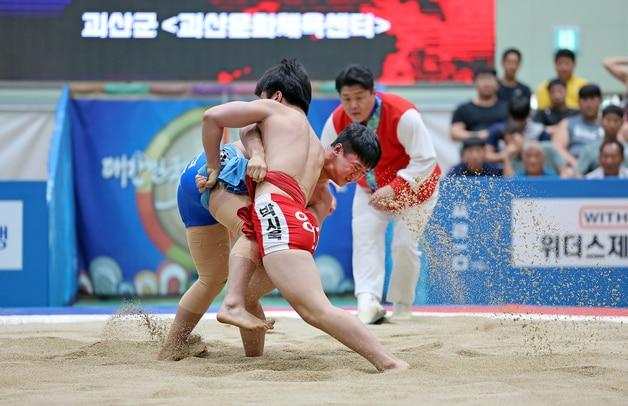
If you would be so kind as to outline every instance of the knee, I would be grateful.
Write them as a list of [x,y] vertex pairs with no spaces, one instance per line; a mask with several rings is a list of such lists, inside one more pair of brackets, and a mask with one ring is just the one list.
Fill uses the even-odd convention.
[[301,306],[295,309],[302,319],[307,323],[315,327],[319,328],[326,317],[329,313],[329,309],[322,307],[313,307]]
[[305,309],[301,309],[301,310],[297,312],[306,323],[315,327],[316,327],[320,324],[320,320],[317,316],[316,313]]
[[197,282],[203,286],[208,289],[221,289],[225,286],[227,279],[227,275],[221,273],[213,274],[199,274]]

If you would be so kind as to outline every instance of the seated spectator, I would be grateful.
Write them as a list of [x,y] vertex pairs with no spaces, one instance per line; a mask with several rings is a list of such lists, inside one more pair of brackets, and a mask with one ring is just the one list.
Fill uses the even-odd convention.
[[475,137],[486,139],[488,135],[488,127],[495,123],[505,120],[507,116],[507,107],[506,103],[498,100],[497,95],[498,82],[495,70],[487,67],[483,67],[476,70],[474,74],[474,83],[477,93],[473,100],[462,104],[457,107],[453,114],[450,132],[451,138],[456,141],[462,141],[471,137]]
[[531,96],[531,91],[529,87],[521,82],[518,81],[516,76],[521,63],[522,56],[520,51],[515,48],[508,48],[503,52],[502,57],[503,78],[499,82],[499,86],[497,94],[498,99],[507,102],[514,97],[526,97],[529,99]]
[[[576,62],[575,54],[571,50],[561,49],[556,52],[554,57],[555,67],[557,77],[565,82],[567,91],[566,102],[568,108],[577,109],[579,105],[578,101],[580,88],[588,82],[584,79],[573,75]],[[547,80],[538,85],[536,92],[537,102],[537,109],[545,109],[551,106],[548,88],[548,82]]]
[[565,118],[560,122],[552,139],[553,143],[571,167],[576,169],[577,161],[581,151],[586,145],[599,140],[603,139],[603,130],[598,120],[599,110],[601,102],[601,90],[597,85],[589,84],[581,88],[579,94],[579,99],[580,112],[578,115]]
[[[610,105],[603,109],[602,116],[602,125],[604,132],[604,136],[603,141],[597,141],[587,145],[582,150],[579,156],[576,169],[581,174],[586,174],[598,168],[599,164],[600,147],[603,142],[618,140],[618,135],[623,123],[623,110],[618,106],[614,105]],[[624,165],[628,166],[628,144],[624,143]]]
[[519,128],[510,126],[505,128],[503,141],[506,147],[500,149],[499,153],[494,152],[494,146],[489,144],[485,147],[487,156],[487,161],[489,155],[496,159],[495,162],[503,163],[509,159],[512,170],[515,175],[520,174],[525,172],[524,150],[527,144],[533,149],[537,147],[541,149],[543,155],[544,173],[547,175],[554,175],[559,174],[563,177],[569,177],[573,175],[569,169],[564,159],[550,141],[540,141],[527,139]]
[[[531,177],[552,176],[556,176],[557,172],[546,166],[545,159],[545,152],[541,142],[535,141],[527,141],[523,146],[521,155],[522,163],[522,167],[515,169],[515,166],[513,162],[513,171],[515,177]],[[544,142],[547,144],[551,147],[551,143]]]
[[489,133],[487,140],[487,144],[497,146],[498,142],[503,139],[503,135],[504,129],[508,126],[519,128],[525,136],[526,140],[532,140],[545,141],[550,140],[551,136],[547,133],[542,125],[529,119],[529,116],[531,111],[529,98],[523,96],[512,98],[508,103],[508,115],[505,121],[494,124],[488,129]]
[[599,179],[611,177],[616,177],[624,179],[628,179],[628,168],[623,166],[624,156],[624,149],[623,144],[615,140],[613,141],[607,141],[603,143],[600,148],[600,167],[586,175],[586,179]]
[[478,137],[471,137],[463,141],[462,152],[462,162],[454,167],[449,171],[448,176],[503,176],[505,171],[508,177],[513,173],[509,164],[505,165],[504,170],[486,162],[485,157],[485,141]]
[[[501,155],[505,154],[505,146],[511,143],[512,137],[507,138],[507,133],[511,134],[515,132],[523,134],[525,140],[530,140],[545,141],[550,140],[550,135],[546,132],[541,124],[529,120],[530,108],[530,100],[526,97],[514,97],[508,103],[508,117],[506,121],[492,125],[489,129],[489,135],[487,139],[487,161],[495,163],[502,162],[504,157]],[[522,139],[520,146],[524,143]],[[518,153],[521,152],[519,147]]]
[[578,110],[574,109],[568,108],[566,104],[566,85],[563,80],[556,78],[550,81],[547,86],[550,99],[550,107],[537,110],[532,120],[543,125],[548,133],[552,134],[555,130],[557,124],[566,117],[578,114]]

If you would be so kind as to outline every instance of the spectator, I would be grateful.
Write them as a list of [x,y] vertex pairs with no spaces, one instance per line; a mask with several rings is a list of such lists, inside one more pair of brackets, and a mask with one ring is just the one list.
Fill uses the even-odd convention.
[[600,179],[610,177],[617,177],[623,179],[628,179],[628,169],[622,165],[624,160],[624,146],[616,140],[612,141],[603,142],[600,148],[600,167],[586,175],[586,179]]
[[520,51],[515,48],[508,48],[503,52],[502,57],[503,78],[499,82],[499,86],[497,94],[499,100],[506,102],[508,102],[511,98],[524,96],[529,99],[531,96],[531,91],[529,87],[521,82],[517,81],[516,75],[521,63],[522,56]]
[[[603,142],[618,140],[619,131],[623,123],[623,110],[618,106],[614,105],[610,105],[603,109],[602,116],[602,125],[604,132],[604,137]],[[577,165],[577,171],[581,174],[586,174],[598,168],[599,166],[599,152],[602,142],[597,141],[586,146],[582,149]],[[626,143],[624,143],[624,165],[628,166],[628,149]]]
[[[514,176],[519,177],[532,177],[555,176],[556,172],[548,168],[545,162],[545,150],[543,144],[537,141],[527,141],[523,146],[521,155],[522,161],[522,167],[516,170],[514,164],[513,165]],[[547,144],[551,147],[551,143],[544,143]]]
[[537,122],[546,127],[546,131],[552,135],[555,130],[557,124],[566,117],[578,114],[578,110],[567,107],[566,102],[566,85],[564,81],[558,78],[554,78],[548,83],[547,87],[550,99],[550,107],[543,109],[538,109],[533,118],[533,121]]
[[[489,135],[487,139],[487,160],[494,163],[503,161],[503,157],[499,152],[506,153],[505,146],[512,144],[513,138],[509,136],[506,140],[506,129],[509,128],[509,135],[515,132],[523,134],[525,140],[532,140],[545,141],[550,140],[550,135],[546,132],[541,124],[529,120],[530,108],[530,100],[526,97],[514,97],[508,103],[508,118],[506,121],[492,125],[489,129]],[[522,139],[519,147],[523,144]],[[520,147],[517,153],[520,154]]]
[[529,97],[513,97],[508,103],[508,115],[506,120],[502,122],[494,124],[488,129],[489,133],[486,143],[495,145],[497,148],[497,144],[503,137],[503,131],[507,126],[516,127],[525,135],[526,140],[530,140],[547,141],[551,138],[542,125],[529,119],[531,110]]
[[599,110],[601,102],[601,90],[597,85],[591,84],[587,84],[580,89],[579,94],[579,98],[580,114],[575,116],[567,117],[560,122],[552,139],[553,143],[571,167],[576,168],[578,158],[582,149],[588,144],[602,139],[603,135],[603,130],[598,120]]
[[628,142],[628,57],[608,57],[602,63],[609,73],[624,84],[626,88],[626,97],[624,117],[625,121],[619,133],[619,141]]
[[[568,108],[577,109],[579,105],[578,100],[580,88],[588,82],[584,79],[573,75],[576,62],[575,54],[571,50],[561,49],[556,52],[554,59],[556,72],[559,79],[563,80],[566,84],[566,92],[567,90],[566,102]],[[545,109],[551,106],[548,88],[548,80],[541,83],[537,88],[536,93],[538,109]]]
[[474,74],[474,83],[477,93],[475,98],[471,101],[459,105],[453,113],[450,134],[452,139],[456,141],[464,141],[466,138],[475,137],[486,139],[488,135],[488,127],[495,123],[505,120],[507,116],[507,105],[505,102],[498,100],[497,95],[498,82],[495,70],[487,67],[483,67],[476,70]]
[[449,170],[448,176],[503,176],[505,172],[507,177],[512,174],[512,170],[508,163],[505,164],[504,170],[490,163],[486,162],[485,155],[485,140],[478,137],[471,137],[464,140],[461,154],[462,162]]
[[487,161],[489,156],[496,162],[503,164],[508,160],[512,168],[512,172],[517,176],[521,176],[525,171],[524,149],[527,144],[531,144],[533,148],[537,146],[541,149],[543,156],[544,173],[548,175],[554,175],[559,174],[564,177],[571,177],[571,172],[566,164],[565,160],[550,141],[538,141],[535,139],[526,139],[520,128],[509,126],[504,131],[504,136],[503,141],[505,146],[500,148],[500,152],[496,153],[493,145],[487,144],[486,148]]
[[323,129],[322,140],[325,145],[330,144],[342,130],[353,122],[360,122],[377,132],[381,147],[382,154],[378,165],[358,181],[353,200],[352,219],[353,250],[352,261],[358,309],[358,318],[366,324],[376,323],[385,316],[387,310],[380,304],[384,291],[386,246],[385,241],[385,229],[391,221],[395,221],[391,249],[392,258],[395,265],[390,277],[387,299],[393,303],[393,317],[397,319],[410,318],[420,271],[418,241],[436,203],[438,194],[438,180],[441,174],[432,140],[423,122],[421,115],[411,102],[393,94],[375,91],[373,74],[365,65],[348,65],[336,78],[336,89],[340,96],[340,104],[329,117]]

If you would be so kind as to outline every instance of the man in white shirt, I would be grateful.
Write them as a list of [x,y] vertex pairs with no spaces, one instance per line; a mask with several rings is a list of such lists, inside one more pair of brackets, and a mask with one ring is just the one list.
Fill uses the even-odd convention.
[[628,179],[628,168],[623,167],[624,153],[624,148],[622,144],[616,140],[610,140],[603,143],[600,148],[600,167],[586,175],[586,179],[601,179],[611,177],[615,177],[624,179]]
[[358,317],[366,324],[376,323],[382,320],[386,313],[381,303],[383,292],[385,272],[385,231],[389,222],[396,219],[392,244],[393,270],[386,299],[394,304],[393,316],[397,318],[410,318],[420,271],[418,241],[437,201],[439,179],[442,171],[436,161],[435,149],[420,114],[412,103],[396,95],[375,91],[373,74],[368,67],[361,65],[349,65],[336,77],[336,88],[340,96],[341,104],[328,119],[323,130],[322,141],[324,145],[329,145],[343,129],[354,122],[362,123],[376,132],[381,146],[382,156],[376,167],[358,180],[352,208],[352,224],[353,246],[352,262],[358,308]]

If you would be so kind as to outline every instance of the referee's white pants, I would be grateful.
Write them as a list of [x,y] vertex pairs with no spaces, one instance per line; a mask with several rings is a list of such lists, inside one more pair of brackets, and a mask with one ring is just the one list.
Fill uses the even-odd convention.
[[352,211],[352,224],[353,246],[352,263],[356,297],[363,292],[371,294],[381,301],[385,276],[385,232],[389,221],[395,221],[391,246],[393,266],[386,299],[390,302],[411,305],[415,298],[415,291],[420,272],[420,264],[418,246],[418,241],[431,215],[438,198],[438,187],[430,198],[421,204],[410,208],[401,213],[396,213],[378,210],[368,204],[371,193],[356,185]]

